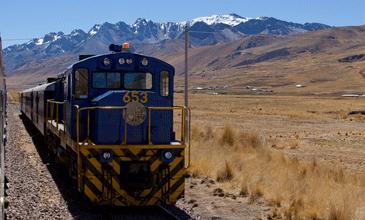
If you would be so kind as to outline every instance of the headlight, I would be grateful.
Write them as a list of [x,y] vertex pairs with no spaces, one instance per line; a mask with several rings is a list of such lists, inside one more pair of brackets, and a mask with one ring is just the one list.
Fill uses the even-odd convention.
[[102,156],[103,156],[103,159],[108,160],[111,158],[111,153],[109,152],[104,152]]
[[109,66],[111,64],[111,60],[108,58],[104,58],[103,63],[105,66]]
[[122,65],[125,64],[125,59],[124,58],[120,58],[118,62],[120,62],[118,63]]
[[133,60],[131,58],[127,58],[129,59],[126,59],[126,63],[128,64],[132,64]]
[[162,161],[166,163],[169,163],[173,161],[174,157],[174,155],[172,151],[170,150],[164,150],[163,152],[162,150],[161,159]]
[[113,155],[112,150],[103,150],[101,151],[100,152],[100,162],[104,163],[108,163],[112,161],[113,159]]
[[147,58],[143,58],[141,62],[141,63],[143,66],[147,66],[148,64],[148,59]]
[[173,155],[172,154],[172,153],[168,151],[164,153],[164,157],[169,160],[171,159]]

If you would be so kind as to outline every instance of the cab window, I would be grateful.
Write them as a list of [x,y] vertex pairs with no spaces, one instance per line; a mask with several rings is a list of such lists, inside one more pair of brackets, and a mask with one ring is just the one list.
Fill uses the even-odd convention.
[[169,75],[167,71],[162,71],[160,74],[160,95],[163,96],[169,96]]
[[83,68],[75,71],[75,88],[74,92],[75,98],[81,98],[79,99],[87,98],[88,94],[88,70]]
[[121,73],[113,72],[94,72],[93,75],[93,84],[92,82],[93,88],[100,88],[116,89],[121,87]]
[[137,89],[148,90],[152,88],[152,74],[147,72],[148,73],[134,72],[124,73],[124,85],[125,89]]

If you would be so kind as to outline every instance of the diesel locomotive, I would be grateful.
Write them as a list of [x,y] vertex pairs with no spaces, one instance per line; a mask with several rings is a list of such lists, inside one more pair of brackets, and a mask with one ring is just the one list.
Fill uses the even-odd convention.
[[128,50],[128,43],[122,46],[110,45],[111,53],[100,55],[80,55],[80,59],[57,77],[48,79],[46,83],[20,92],[20,112],[35,125],[44,138],[47,147],[53,160],[65,164],[64,168],[77,186],[78,191],[94,204],[110,206],[153,206],[161,203],[169,205],[175,204],[178,199],[184,195],[185,172],[190,160],[190,110],[184,106],[174,106],[174,81],[175,69],[169,64],[156,58],[133,53]]

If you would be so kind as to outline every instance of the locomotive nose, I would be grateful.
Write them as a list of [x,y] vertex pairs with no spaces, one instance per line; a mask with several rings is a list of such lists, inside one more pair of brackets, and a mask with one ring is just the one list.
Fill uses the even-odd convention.
[[124,113],[123,117],[127,124],[128,124],[132,126],[137,126],[141,124],[145,121],[146,117],[146,109],[144,105],[139,102],[138,102],[132,101],[134,102],[131,102],[126,105],[126,109],[124,112]]

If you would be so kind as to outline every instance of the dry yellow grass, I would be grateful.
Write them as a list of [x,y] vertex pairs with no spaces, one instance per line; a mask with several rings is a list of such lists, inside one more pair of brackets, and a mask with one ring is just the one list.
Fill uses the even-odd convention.
[[223,129],[202,128],[194,127],[192,162],[191,173],[195,175],[210,176],[227,187],[238,186],[241,195],[250,195],[250,201],[254,202],[257,198],[262,197],[271,205],[276,207],[276,212],[286,219],[361,219],[365,219],[365,177],[361,174],[347,174],[340,168],[335,168],[319,163],[315,160],[308,162],[300,162],[296,159],[286,157],[282,152],[268,147],[258,134],[238,130],[226,125]]
[[19,95],[17,90],[8,90],[7,93],[8,101],[11,103],[18,103],[19,101]]

